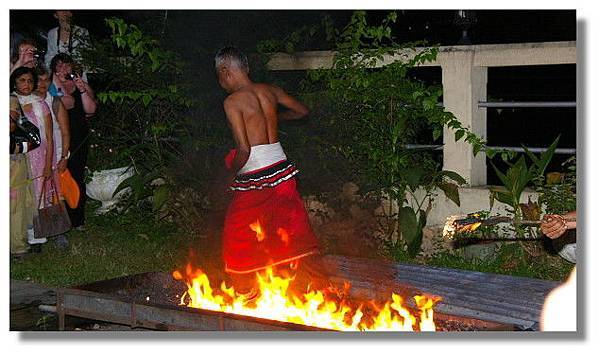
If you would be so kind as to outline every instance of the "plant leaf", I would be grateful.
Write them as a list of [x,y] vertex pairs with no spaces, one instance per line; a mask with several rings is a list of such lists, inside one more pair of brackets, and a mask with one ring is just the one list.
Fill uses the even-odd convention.
[[445,176],[456,182],[457,184],[462,185],[466,184],[466,180],[459,174],[453,171],[448,170],[444,170],[440,172],[442,176]]
[[455,184],[447,182],[439,182],[437,185],[444,193],[446,197],[452,201],[458,206],[460,207],[460,198],[458,190],[458,186]]
[[421,180],[425,172],[423,168],[417,166],[415,167],[404,170],[404,178],[406,179],[407,183],[411,188],[414,191],[418,187]]
[[153,192],[153,211],[157,211],[165,204],[169,197],[170,193],[170,188],[168,185],[164,184],[155,188]]
[[414,257],[420,252],[421,248],[423,233],[423,229],[426,224],[426,215],[425,211],[421,210],[419,212],[419,216],[416,228],[414,238],[409,242],[407,242],[407,251],[411,257]]
[[458,141],[464,136],[465,132],[465,131],[461,129],[456,131],[455,132],[455,141]]
[[402,239],[409,245],[415,238],[417,234],[417,218],[415,213],[412,208],[406,206],[401,208],[399,221],[400,223],[400,230],[402,235]]

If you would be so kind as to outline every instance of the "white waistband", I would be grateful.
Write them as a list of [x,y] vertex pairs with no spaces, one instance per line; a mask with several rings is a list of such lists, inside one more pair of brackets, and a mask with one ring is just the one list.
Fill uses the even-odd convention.
[[238,174],[242,174],[256,170],[273,164],[286,159],[287,158],[279,141],[272,144],[267,144],[252,146],[250,151],[250,155],[246,163],[238,172]]

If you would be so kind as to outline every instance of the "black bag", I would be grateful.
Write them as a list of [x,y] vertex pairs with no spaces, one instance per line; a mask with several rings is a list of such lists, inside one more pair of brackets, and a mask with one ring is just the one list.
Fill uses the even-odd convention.
[[53,177],[49,178],[51,187],[51,198],[52,204],[42,208],[42,202],[46,196],[46,187],[48,184],[48,180],[44,181],[38,204],[38,215],[34,219],[34,234],[36,238],[50,237],[65,233],[71,229],[72,225],[67,211],[65,206],[64,201],[60,200],[58,196],[56,187]]
[[15,152],[14,151],[14,146],[25,143],[29,143],[28,146],[28,150],[30,151],[36,148],[41,144],[41,140],[39,128],[34,124],[27,119],[17,98],[13,95],[10,95],[16,98],[18,105],[20,113],[20,117],[16,119],[10,117],[13,122],[15,123],[16,127],[14,131],[10,133],[11,153]]

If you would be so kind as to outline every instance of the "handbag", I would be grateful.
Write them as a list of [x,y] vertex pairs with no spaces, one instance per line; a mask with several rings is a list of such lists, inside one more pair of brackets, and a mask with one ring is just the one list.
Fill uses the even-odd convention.
[[38,203],[38,215],[34,219],[34,234],[36,238],[49,237],[62,234],[70,230],[72,225],[67,211],[63,201],[58,198],[56,186],[53,178],[49,178],[52,196],[50,205],[42,207],[42,201],[44,201],[47,196],[46,186],[48,185],[46,180],[43,184]]

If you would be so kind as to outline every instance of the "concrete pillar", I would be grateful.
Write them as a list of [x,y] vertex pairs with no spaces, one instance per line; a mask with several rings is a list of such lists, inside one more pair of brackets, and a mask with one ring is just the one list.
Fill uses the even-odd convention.
[[[474,133],[486,140],[486,108],[477,108],[478,100],[486,101],[487,89],[487,67],[478,67],[473,65],[475,52],[471,50],[455,52],[445,58],[441,64],[442,68],[443,98],[445,108],[452,113],[462,122],[463,126],[467,127]],[[476,186],[485,185],[487,178],[485,153],[479,153],[475,158],[472,153],[472,146],[464,141],[455,142],[455,131],[445,127],[443,136],[444,148],[443,155],[444,169],[455,171],[465,178],[470,186]]]

